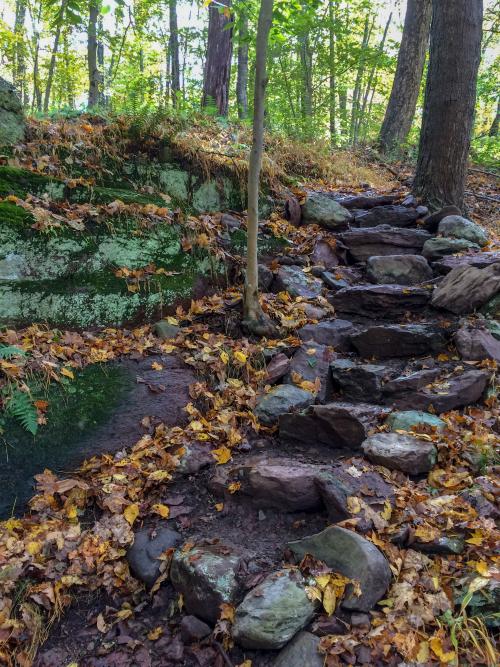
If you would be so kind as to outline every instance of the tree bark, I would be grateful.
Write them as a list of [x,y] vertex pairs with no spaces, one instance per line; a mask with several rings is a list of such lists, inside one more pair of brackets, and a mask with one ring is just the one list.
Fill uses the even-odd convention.
[[260,174],[262,162],[264,135],[265,100],[267,81],[267,53],[269,33],[272,24],[273,10],[273,0],[261,0],[257,34],[256,51],[254,104],[253,121],[253,140],[249,163],[248,178],[248,208],[247,231],[247,263],[244,302],[244,315],[248,328],[257,333],[259,325],[263,321],[264,317],[260,306],[258,292],[258,211]]
[[50,60],[47,80],[44,97],[43,108],[44,113],[48,111],[53,80],[61,32],[64,20],[67,1],[66,0],[62,0],[60,8],[58,13],[56,29]]
[[475,106],[477,77],[481,54],[483,0],[440,0],[433,3],[433,12],[430,36],[430,55],[422,127],[414,188],[414,192],[434,208],[446,205],[455,205],[462,208]]
[[366,51],[368,47],[375,18],[373,19],[370,27],[370,22],[368,14],[365,19],[365,23],[358,64],[358,66],[353,94],[350,124],[350,138],[351,144],[354,140],[355,130],[359,112],[359,106],[362,82],[364,74],[366,55]]
[[221,0],[216,4],[212,3],[209,7],[209,23],[206,60],[204,74],[204,80],[202,102],[202,109],[215,105],[220,116],[227,116],[229,107],[229,91],[232,51],[232,28],[225,29],[231,21],[231,17],[227,15],[229,10],[220,12],[218,8],[222,5],[230,9],[231,0]]
[[408,0],[402,39],[398,56],[397,67],[389,100],[379,137],[380,148],[385,152],[390,152],[406,141],[413,121],[425,62],[432,12],[432,0]]
[[242,10],[240,21],[238,55],[237,80],[236,93],[237,97],[238,113],[240,120],[246,119],[248,115],[248,70],[249,58],[248,31],[248,15],[246,11]]
[[88,30],[87,49],[88,71],[89,78],[88,107],[91,108],[97,106],[100,100],[100,94],[99,87],[101,78],[98,66],[97,53],[97,24],[99,13],[99,0],[90,0],[89,5],[89,15]]
[[21,99],[25,103],[27,102],[26,75],[25,50],[23,37],[25,28],[26,8],[26,0],[16,0],[14,31],[15,39],[13,77],[13,82],[20,95]]
[[498,99],[497,105],[497,109],[495,117],[490,128],[489,133],[488,133],[490,137],[495,137],[498,135],[500,120],[500,96]]
[[[312,66],[312,54],[310,46],[310,39],[308,31],[299,37],[299,50],[301,65],[302,80],[301,101],[301,105],[302,115],[306,125],[310,123],[313,113]],[[305,127],[306,130],[310,130],[310,127]]]
[[177,11],[177,0],[169,0],[169,22],[170,28],[169,49],[169,53],[171,61],[170,73],[171,77],[171,85],[170,87],[173,107],[176,108],[178,103],[178,95],[181,89],[180,80],[180,70],[179,47]]
[[329,118],[330,140],[331,145],[335,146],[337,142],[336,115],[336,60],[335,27],[335,8],[336,0],[329,0]]

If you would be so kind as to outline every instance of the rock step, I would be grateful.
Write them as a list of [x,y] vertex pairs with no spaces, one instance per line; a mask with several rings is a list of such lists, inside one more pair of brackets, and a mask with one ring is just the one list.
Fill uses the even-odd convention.
[[384,285],[364,285],[346,288],[339,291],[329,298],[329,302],[334,306],[337,312],[363,316],[375,318],[394,319],[402,316],[408,312],[420,312],[428,305],[431,295],[430,290],[417,287],[404,287],[400,285],[388,284]]
[[356,262],[364,262],[372,256],[411,254],[412,255],[421,253],[425,243],[433,237],[426,230],[397,228],[386,224],[370,228],[352,229],[337,235],[341,242],[347,247],[350,258]]

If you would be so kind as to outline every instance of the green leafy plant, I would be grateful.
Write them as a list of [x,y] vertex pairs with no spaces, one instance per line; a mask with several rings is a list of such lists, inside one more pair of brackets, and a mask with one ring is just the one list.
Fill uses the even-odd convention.
[[15,388],[6,401],[5,412],[15,418],[23,427],[27,431],[33,435],[36,435],[38,428],[37,411],[30,395],[17,388]]
[[9,359],[15,356],[25,356],[26,354],[24,350],[15,346],[9,346],[4,346],[0,347],[0,359]]

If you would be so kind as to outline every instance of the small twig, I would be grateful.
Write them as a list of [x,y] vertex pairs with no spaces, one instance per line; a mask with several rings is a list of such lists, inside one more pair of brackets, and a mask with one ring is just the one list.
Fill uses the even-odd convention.
[[493,172],[485,170],[483,170],[475,168],[468,168],[468,172],[478,173],[494,177],[500,179],[500,174]]
[[215,647],[216,647],[223,659],[227,667],[235,667],[234,663],[231,661],[227,653],[223,647],[218,641],[214,640],[212,642]]
[[494,202],[500,204],[500,198],[497,198],[485,195],[478,194],[471,191],[466,190],[465,193],[466,195],[475,197],[476,198]]

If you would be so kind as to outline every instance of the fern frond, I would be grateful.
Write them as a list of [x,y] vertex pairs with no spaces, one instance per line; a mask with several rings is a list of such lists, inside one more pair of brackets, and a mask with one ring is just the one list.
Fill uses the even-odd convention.
[[10,397],[6,406],[6,412],[10,413],[13,417],[19,421],[23,428],[35,436],[38,430],[37,411],[33,403],[31,398],[28,394],[17,389],[15,389]]
[[6,346],[0,346],[0,359],[8,359],[15,356],[25,356],[26,352],[22,349],[15,346],[10,345]]

